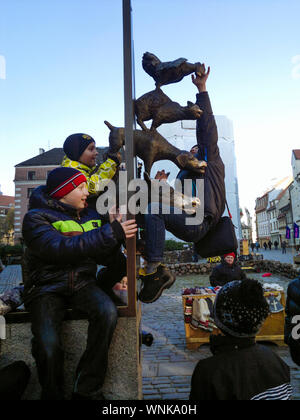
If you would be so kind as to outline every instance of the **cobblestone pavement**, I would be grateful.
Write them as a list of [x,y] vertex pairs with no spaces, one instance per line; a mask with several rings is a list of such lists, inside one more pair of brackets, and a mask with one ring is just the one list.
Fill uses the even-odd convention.
[[293,264],[293,258],[295,251],[292,250],[288,248],[286,254],[282,254],[282,250],[280,249],[276,250],[274,249],[270,250],[266,250],[259,248],[259,253],[263,255],[265,260],[272,260],[279,261],[282,263],[286,263]]
[[[181,293],[181,288],[185,286],[191,286],[191,281],[196,279],[194,275],[187,277],[178,277],[174,286],[169,290],[165,292],[159,300],[151,304],[142,304],[142,326],[144,330],[153,334],[154,340],[151,347],[142,346],[143,358],[143,391],[144,399],[172,399],[187,400],[189,396],[191,376],[194,368],[198,360],[211,356],[208,345],[203,345],[199,348],[195,350],[187,350],[185,344],[185,334],[183,318],[183,313]],[[271,348],[284,359],[291,369],[291,380],[294,391],[293,396],[294,399],[300,400],[300,368],[295,365],[290,358],[288,348],[285,346],[280,347],[270,343]],[[208,284],[208,277],[202,276],[198,276],[198,282],[193,284],[204,285]]]

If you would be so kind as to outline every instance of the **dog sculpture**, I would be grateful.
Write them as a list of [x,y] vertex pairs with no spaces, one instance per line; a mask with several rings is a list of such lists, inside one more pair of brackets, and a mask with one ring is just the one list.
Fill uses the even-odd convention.
[[[134,155],[137,156],[144,161],[145,172],[150,173],[154,162],[162,160],[170,160],[174,163],[181,169],[191,170],[192,171],[199,174],[204,173],[207,165],[205,161],[199,161],[191,152],[183,151],[170,144],[167,140],[156,131],[134,130],[133,141],[134,139]],[[114,145],[115,148],[120,148],[124,145],[125,139],[125,133],[124,128],[115,127],[105,120],[104,122],[110,130],[109,143]]]

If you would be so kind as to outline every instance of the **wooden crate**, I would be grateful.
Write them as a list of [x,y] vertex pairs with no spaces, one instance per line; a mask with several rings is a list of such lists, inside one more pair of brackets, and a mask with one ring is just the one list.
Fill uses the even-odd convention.
[[[278,313],[270,314],[263,325],[259,333],[256,337],[256,341],[270,341],[275,343],[279,345],[284,345],[284,331],[285,311],[283,311]],[[201,329],[194,329],[190,327],[190,324],[186,323],[185,324],[186,345],[188,349],[195,349],[204,344],[209,343],[209,338],[211,334],[219,334],[220,330],[214,328],[212,333]],[[182,295],[183,306],[183,310],[185,313],[185,306],[187,298],[203,298],[214,297],[215,295],[206,294],[208,295]],[[279,292],[273,292],[265,292],[265,297],[271,294],[278,296],[279,293],[281,294],[281,303],[285,309],[285,296],[283,291]]]

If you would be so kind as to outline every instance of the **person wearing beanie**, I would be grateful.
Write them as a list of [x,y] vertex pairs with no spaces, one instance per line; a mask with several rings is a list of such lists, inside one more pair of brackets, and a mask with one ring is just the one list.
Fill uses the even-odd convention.
[[105,378],[109,346],[117,321],[117,309],[113,302],[96,284],[97,265],[112,266],[121,246],[127,238],[133,237],[138,229],[134,220],[122,222],[121,216],[114,208],[110,213],[110,223],[103,224],[97,212],[87,206],[88,191],[86,178],[83,173],[73,168],[59,167],[49,173],[46,185],[36,188],[30,197],[29,210],[24,217],[22,231],[26,250],[25,259],[28,277],[24,283],[24,292],[23,296],[25,307],[31,314],[33,338],[32,343],[32,353],[35,359],[42,391],[41,400],[59,400],[64,398],[63,381],[63,372],[64,354],[60,338],[60,330],[67,308],[77,309],[82,313],[86,314],[89,322],[87,346],[77,368],[73,399],[104,399],[101,390]]
[[256,343],[255,339],[269,313],[269,309],[262,286],[257,280],[246,279],[242,281],[232,281],[223,286],[216,295],[214,306],[214,322],[220,330],[220,335],[210,335],[210,348],[213,356],[199,361],[194,370],[192,377],[190,399],[194,401],[205,400],[290,400],[293,392],[290,383],[290,370],[288,365],[275,353],[267,347]]
[[215,287],[219,286],[223,286],[227,283],[236,280],[242,280],[246,279],[246,274],[242,269],[236,262],[236,256],[234,252],[232,252],[224,255],[220,264],[215,267],[214,268],[210,276],[210,282],[211,286]]
[[103,191],[105,187],[115,175],[120,164],[120,157],[113,146],[114,145],[110,145],[107,155],[107,160],[97,167],[96,160],[98,153],[94,139],[89,135],[82,133],[78,133],[68,136],[64,143],[63,148],[65,155],[61,165],[64,167],[74,168],[80,171],[86,176],[87,180],[88,190],[91,196],[98,196]]

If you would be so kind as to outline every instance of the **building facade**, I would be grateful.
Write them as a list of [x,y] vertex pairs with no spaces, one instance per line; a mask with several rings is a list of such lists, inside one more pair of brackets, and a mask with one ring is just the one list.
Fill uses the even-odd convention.
[[268,201],[268,192],[262,196],[257,198],[256,201],[255,209],[256,219],[256,226],[257,240],[261,246],[259,247],[263,247],[263,243],[269,241],[270,239],[270,235],[268,219],[267,211]]
[[[292,150],[292,160],[291,160],[293,175],[293,182],[290,187],[291,212],[292,214],[293,222],[300,226],[300,149]],[[294,234],[293,223],[291,229],[291,240],[293,240],[295,246],[300,246],[300,238],[293,239]]]

